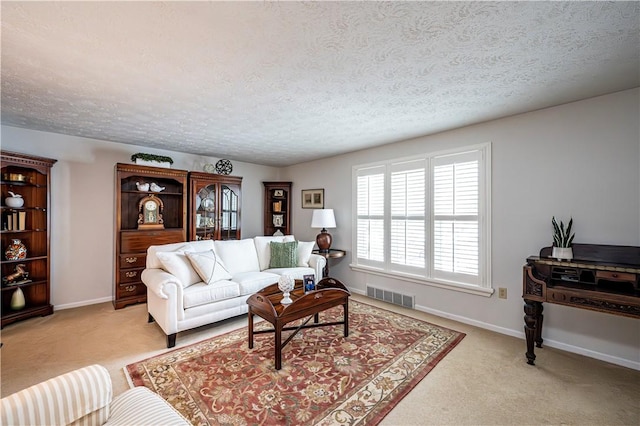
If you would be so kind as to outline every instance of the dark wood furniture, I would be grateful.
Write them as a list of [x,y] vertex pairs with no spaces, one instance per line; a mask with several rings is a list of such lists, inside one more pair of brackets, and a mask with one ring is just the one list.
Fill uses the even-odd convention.
[[[146,265],[146,253],[149,246],[186,241],[187,205],[187,171],[167,168],[118,163],[115,168],[115,280],[113,304],[116,310],[131,304],[146,302],[146,287],[142,282],[140,276]],[[140,202],[151,194],[161,199],[163,207],[162,216],[162,225],[152,229],[141,228],[139,222]],[[165,189],[160,192],[144,191],[138,189],[138,184],[153,183]]]
[[[53,314],[53,307],[50,302],[50,226],[51,222],[50,207],[51,169],[57,160],[5,151],[1,151],[1,168],[2,226],[1,238],[2,248],[1,274],[3,278],[1,294],[1,327],[14,322],[38,316]],[[14,239],[19,239],[27,249],[27,257],[19,260],[6,260],[5,250]],[[10,306],[12,296],[18,286],[24,294],[25,307],[14,312]],[[5,198],[10,196],[9,191],[22,196],[24,203],[22,207],[11,208],[5,205]],[[24,265],[23,270],[28,272],[28,277],[3,283],[10,275],[15,273],[18,265]],[[15,226],[15,218],[21,218],[19,226]],[[9,219],[13,225],[9,230]]]
[[544,247],[538,256],[529,257],[523,269],[523,288],[525,331],[527,346],[526,356],[528,364],[534,365],[535,358],[534,349],[534,342],[538,347],[542,347],[543,302],[553,303],[635,318],[640,318],[640,247],[584,244],[573,244],[574,258],[570,261],[561,261],[551,258],[552,247]]
[[[301,280],[296,280],[294,290],[289,294],[294,303],[287,305],[280,304],[283,294],[276,283],[251,296],[247,299],[248,307],[248,347],[253,349],[253,340],[254,334],[275,333],[275,370],[281,370],[281,363],[282,349],[301,329],[306,328],[336,325],[344,324],[344,336],[348,338],[348,300],[350,293],[340,281],[332,278],[326,278],[319,281],[316,285],[316,290],[305,294]],[[330,308],[342,305],[344,310],[342,321],[319,323],[319,313]],[[258,315],[273,325],[273,329],[265,330],[254,330],[253,315]],[[309,317],[298,326],[286,327],[289,322]],[[282,344],[282,331],[293,330],[286,340]],[[308,324],[311,318],[315,318],[313,324]]]
[[284,235],[291,235],[291,192],[292,182],[263,182],[264,188],[264,235],[269,236],[273,235],[278,231]]
[[330,272],[329,263],[331,259],[335,259],[343,257],[346,255],[346,251],[338,249],[331,249],[331,247],[328,251],[314,250],[313,249],[312,253],[325,257],[326,261],[325,267],[323,269],[323,277],[328,277]]
[[242,177],[213,174],[201,172],[189,172],[189,194],[188,237],[190,241],[206,239],[221,240],[239,240],[241,236],[241,191]]

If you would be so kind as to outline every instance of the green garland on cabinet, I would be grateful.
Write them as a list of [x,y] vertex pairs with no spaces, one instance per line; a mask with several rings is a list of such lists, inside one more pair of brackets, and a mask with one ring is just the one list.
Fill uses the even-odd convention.
[[131,161],[135,163],[136,159],[140,159],[146,161],[162,162],[166,162],[172,165],[174,161],[171,157],[151,154],[143,153],[136,153],[131,156]]

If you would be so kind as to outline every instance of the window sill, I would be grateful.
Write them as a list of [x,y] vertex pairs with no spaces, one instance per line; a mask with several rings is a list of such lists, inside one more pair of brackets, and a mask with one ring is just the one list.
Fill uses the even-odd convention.
[[486,297],[491,297],[495,290],[491,288],[480,287],[462,283],[433,279],[426,279],[418,276],[393,272],[384,271],[377,268],[368,267],[359,265],[350,264],[351,269],[356,272],[361,272],[400,280],[435,287]]

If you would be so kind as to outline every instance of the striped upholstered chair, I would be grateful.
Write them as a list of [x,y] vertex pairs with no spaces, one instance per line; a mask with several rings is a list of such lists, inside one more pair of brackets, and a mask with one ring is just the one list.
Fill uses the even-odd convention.
[[166,401],[145,387],[134,387],[113,399],[112,384],[108,371],[101,365],[92,365],[53,378],[8,396],[0,400],[0,424],[4,426],[17,425],[149,425],[191,425],[188,421]]

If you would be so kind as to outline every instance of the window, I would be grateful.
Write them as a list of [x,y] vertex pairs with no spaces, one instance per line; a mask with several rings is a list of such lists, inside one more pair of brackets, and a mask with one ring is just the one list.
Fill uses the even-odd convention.
[[392,160],[379,164],[354,167],[354,190],[357,195],[355,208],[356,250],[353,265],[354,269],[383,274],[441,286],[461,288],[476,294],[491,294],[490,281],[489,218],[490,196],[490,144],[451,152],[428,154],[408,159]]

